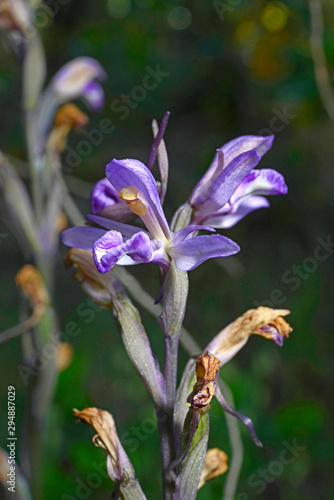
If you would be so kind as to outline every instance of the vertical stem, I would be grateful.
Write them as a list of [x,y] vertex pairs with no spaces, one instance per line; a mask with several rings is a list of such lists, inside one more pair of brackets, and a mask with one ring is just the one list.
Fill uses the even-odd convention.
[[169,464],[163,464],[164,496],[166,500],[172,498],[175,487],[175,482],[172,474],[168,471],[168,467],[175,458],[173,423],[173,418],[177,381],[177,373],[178,351],[180,332],[185,314],[188,291],[188,280],[187,273],[177,269],[173,261],[165,279],[163,301],[163,309],[161,319],[161,324],[165,337],[165,369],[164,373],[166,386],[166,394],[168,418],[165,424],[159,429],[160,437],[162,444],[168,443],[168,452],[165,461]]
[[40,173],[37,168],[35,156],[34,151],[34,135],[36,124],[34,119],[33,110],[26,110],[25,123],[25,129],[26,143],[29,165],[30,169],[31,185],[31,190],[32,198],[36,219],[39,225],[43,214],[43,190],[42,181]]
[[156,407],[156,414],[157,418],[160,447],[161,458],[162,468],[163,490],[163,500],[172,500],[174,491],[174,479],[172,475],[168,470],[168,467],[172,460],[171,455],[173,448],[173,437],[171,432],[172,416],[168,413],[167,413],[162,409]]
[[164,500],[168,500],[172,498],[175,486],[173,476],[168,470],[170,463],[174,460],[175,456],[173,429],[173,414],[174,410],[177,380],[177,366],[178,356],[179,334],[173,336],[165,335],[165,376],[166,388],[167,410],[162,421],[158,422],[162,462],[162,470],[164,490]]

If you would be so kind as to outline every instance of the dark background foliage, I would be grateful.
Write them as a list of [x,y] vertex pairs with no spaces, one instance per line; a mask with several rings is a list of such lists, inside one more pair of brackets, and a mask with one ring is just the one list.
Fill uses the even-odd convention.
[[[275,132],[274,148],[261,160],[261,167],[274,168],[284,175],[290,191],[286,197],[271,197],[271,208],[253,213],[225,234],[240,244],[241,252],[234,258],[208,262],[190,273],[190,294],[185,326],[202,347],[224,326],[247,310],[261,304],[291,309],[290,321],[295,330],[282,349],[254,335],[235,359],[223,368],[223,376],[233,391],[237,409],[251,417],[265,448],[258,450],[242,427],[245,456],[236,499],[329,499],[333,493],[333,433],[328,417],[333,411],[333,386],[332,285],[333,249],[328,249],[325,260],[312,260],[320,237],[325,241],[333,235],[333,189],[334,128],[321,103],[315,81],[309,44],[310,18],[307,1],[267,2],[263,0],[227,0],[223,2],[134,0],[87,1],[63,0],[55,17],[49,15],[48,27],[40,23],[48,58],[49,79],[67,60],[83,54],[98,59],[109,74],[105,84],[106,104],[101,114],[91,116],[86,132],[99,128],[102,118],[110,118],[116,128],[74,166],[67,155],[78,152],[84,136],[73,134],[63,160],[67,179],[84,214],[89,212],[89,185],[104,176],[104,166],[113,158],[133,157],[146,161],[151,143],[151,120],[170,110],[171,116],[165,138],[170,158],[170,177],[165,209],[169,219],[207,168],[217,148],[238,135]],[[148,426],[154,410],[124,352],[109,313],[95,310],[63,264],[65,249],[59,249],[56,302],[63,333],[71,320],[81,331],[72,341],[75,356],[71,366],[60,375],[48,438],[48,456],[41,468],[47,475],[45,498],[59,500],[65,492],[75,497],[79,477],[86,485],[94,463],[104,462],[103,452],[91,445],[92,430],[74,422],[71,409],[90,405],[110,410],[148,498],[160,498],[158,434]],[[19,112],[20,73],[6,35],[2,36],[0,84],[1,109],[0,146],[6,153],[24,159],[24,145]],[[20,291],[14,285],[14,275],[30,257],[22,253],[8,226],[2,220],[0,241],[1,261],[0,316],[3,330],[19,322]],[[23,417],[24,386],[16,368],[20,363],[20,342],[17,338],[0,347],[1,405],[5,409],[8,383],[17,387],[18,425]],[[166,74],[159,84],[125,112],[118,109],[121,95],[134,93],[149,70],[158,68]],[[210,446],[217,446],[231,453],[223,410],[214,401],[211,412]],[[333,3],[324,1],[326,27],[324,45],[332,77],[334,64]],[[155,266],[136,266],[134,273],[154,296],[158,290],[158,275]],[[162,360],[162,336],[155,319],[143,312],[143,319],[155,350]],[[198,499],[219,499],[225,479],[222,475],[200,490]],[[289,442],[304,448],[291,463],[276,467],[272,465]],[[107,478],[99,487],[92,487],[88,497],[105,499],[111,486]],[[188,355],[181,349],[179,365],[180,373]],[[6,429],[5,410],[0,415],[1,429]]]

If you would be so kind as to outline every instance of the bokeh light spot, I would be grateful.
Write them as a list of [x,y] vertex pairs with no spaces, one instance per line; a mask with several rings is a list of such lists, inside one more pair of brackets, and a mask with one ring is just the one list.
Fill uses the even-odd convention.
[[178,30],[183,30],[189,27],[191,23],[192,19],[192,17],[191,13],[188,8],[183,7],[179,6],[181,7],[176,7],[171,10],[168,15],[168,23],[173,29]]
[[122,18],[124,18],[129,12],[131,8],[131,0],[108,0],[107,7],[110,16],[117,19]]
[[289,9],[284,3],[277,1],[270,3],[265,7],[261,13],[261,22],[265,29],[272,32],[279,32],[285,28],[288,20],[289,14]]
[[241,43],[252,37],[256,36],[258,29],[258,24],[253,20],[248,19],[243,21],[242,21],[236,29],[235,34],[235,41]]

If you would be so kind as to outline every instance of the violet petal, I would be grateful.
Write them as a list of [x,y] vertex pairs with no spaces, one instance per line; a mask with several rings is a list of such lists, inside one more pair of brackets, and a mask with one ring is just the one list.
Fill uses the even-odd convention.
[[82,97],[88,106],[94,111],[98,111],[102,109],[105,101],[104,91],[101,85],[94,81],[90,81],[82,91]]
[[195,206],[203,202],[207,195],[206,191],[221,172],[224,169],[238,156],[248,151],[256,151],[260,158],[271,148],[274,136],[263,137],[261,136],[252,136],[248,135],[239,137],[230,141],[221,147],[217,152],[212,163],[207,171],[194,189],[190,198],[190,203]]
[[178,244],[192,236],[192,233],[202,230],[208,231],[211,232],[215,232],[215,231],[212,227],[205,225],[189,225],[174,233],[171,238],[171,246],[177,246]]
[[105,230],[103,229],[88,227],[75,227],[67,229],[62,232],[62,241],[64,245],[71,247],[92,251],[94,243],[105,234]]
[[102,80],[106,79],[106,74],[102,66],[95,59],[88,57],[78,57],[64,65],[55,75],[51,82],[50,87],[61,103],[62,102],[76,98],[81,96],[89,83],[95,79]]
[[231,213],[223,213],[218,212],[211,217],[210,216],[206,222],[211,226],[217,228],[224,228],[224,229],[232,227],[247,215],[253,211],[257,210],[261,208],[265,208],[269,207],[269,203],[267,199],[263,197],[259,196],[251,196],[240,203],[236,209],[231,211]]
[[104,228],[110,230],[114,230],[118,231],[122,233],[123,237],[127,239],[132,237],[132,236],[140,231],[148,234],[146,231],[134,226],[120,222],[114,221],[101,216],[88,214],[86,217],[89,221],[99,225]]
[[151,260],[153,252],[149,236],[143,232],[139,232],[123,243],[122,235],[117,231],[113,230],[105,233],[100,239],[95,242],[93,249],[93,253],[94,261],[98,270],[103,273],[108,271],[125,255],[129,254],[134,261],[139,262],[148,262]]
[[208,259],[216,257],[225,257],[236,253],[241,249],[238,245],[230,239],[223,236],[214,234],[214,235],[197,236],[183,241],[175,246],[170,246],[168,252],[174,260],[177,267],[183,271],[189,271],[195,268]]
[[256,151],[249,151],[240,155],[233,160],[231,162],[221,173],[214,182],[209,191],[206,200],[201,204],[200,209],[201,214],[206,215],[206,214],[215,212],[227,203],[240,184],[250,171],[256,167],[260,160],[260,158]]
[[287,193],[288,189],[283,176],[273,169],[263,169],[259,170],[252,170],[245,178],[236,190],[232,197],[231,201],[237,200],[246,196],[253,195],[282,195]]
[[93,214],[97,214],[105,207],[119,203],[118,191],[115,189],[107,178],[104,178],[97,182],[92,190],[91,195],[91,202],[92,210]]
[[241,154],[248,151],[255,150],[261,159],[267,151],[271,148],[274,139],[274,135],[263,137],[265,136],[257,136],[247,135],[245,136],[241,136],[237,138],[230,141],[220,148],[224,155],[224,162],[226,166],[235,158]]

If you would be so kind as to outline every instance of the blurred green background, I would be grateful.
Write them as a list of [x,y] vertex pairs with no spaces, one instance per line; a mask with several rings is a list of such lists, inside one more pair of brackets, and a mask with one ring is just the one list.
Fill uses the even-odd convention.
[[[241,426],[245,457],[235,499],[334,499],[333,459],[334,455],[333,430],[330,417],[333,411],[333,248],[322,262],[311,260],[320,237],[325,241],[333,235],[334,164],[334,126],[324,110],[316,84],[310,49],[310,15],[307,1],[228,0],[219,2],[189,1],[125,0],[95,1],[61,0],[58,13],[41,30],[47,53],[49,77],[71,58],[84,55],[98,59],[107,71],[105,109],[98,115],[91,114],[86,130],[98,129],[103,118],[112,119],[115,129],[73,168],[64,161],[67,180],[83,213],[89,213],[89,186],[103,176],[106,163],[114,157],[147,159],[151,143],[151,120],[169,110],[171,115],[165,138],[170,158],[170,176],[165,210],[169,220],[208,167],[217,147],[242,134],[269,134],[271,130],[276,136],[272,150],[262,159],[260,167],[274,168],[284,175],[290,191],[286,197],[270,197],[271,208],[253,213],[224,234],[240,244],[241,252],[234,258],[207,262],[189,274],[190,290],[185,326],[202,347],[224,326],[251,308],[280,297],[274,307],[291,309],[290,321],[294,330],[282,349],[261,338],[252,337],[244,349],[221,372],[234,393],[236,408],[251,417],[265,448],[257,449]],[[93,406],[109,410],[114,416],[119,434],[149,499],[161,498],[159,451],[156,429],[149,429],[154,409],[126,355],[108,311],[96,311],[63,263],[66,250],[61,248],[58,255],[57,290],[56,303],[62,330],[72,320],[81,330],[73,340],[74,358],[69,368],[60,374],[49,433],[47,461],[40,466],[47,476],[45,496],[48,500],[77,498],[77,484],[89,484],[93,464],[104,463],[104,453],[92,445],[93,430],[73,420],[72,409]],[[0,125],[0,149],[24,160],[24,144],[19,111],[20,80],[18,67],[9,41],[3,34],[1,47],[0,98],[2,117]],[[1,273],[0,304],[1,330],[18,323],[20,295],[14,283],[14,276],[27,260],[3,219],[0,228]],[[17,370],[22,352],[17,338],[0,347],[1,445],[5,445],[7,385],[17,388],[18,425],[23,417],[24,387]],[[164,75],[158,85],[126,111],[120,112],[121,95],[134,93],[149,71],[158,67]],[[211,412],[210,446],[217,446],[231,455],[226,425],[222,409],[214,401]],[[334,4],[329,0],[324,1],[325,23],[324,46],[334,83]],[[152,296],[158,292],[158,274],[155,266],[141,265],[132,270]],[[162,336],[156,320],[143,311],[142,317],[159,360],[163,359]],[[205,485],[197,497],[201,500],[221,499],[224,475]],[[292,462],[281,467],[272,465],[289,442],[303,448]],[[106,499],[111,489],[110,481],[106,479],[88,488],[87,498]],[[83,137],[72,133],[69,145],[75,153]],[[302,271],[298,282],[290,283],[282,275]],[[189,356],[181,349],[179,364],[180,373]],[[264,473],[270,478],[262,488]]]

